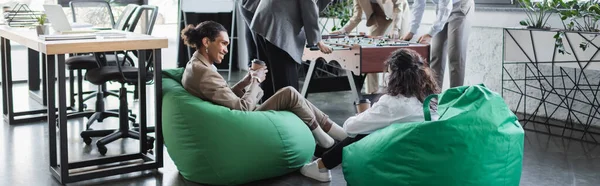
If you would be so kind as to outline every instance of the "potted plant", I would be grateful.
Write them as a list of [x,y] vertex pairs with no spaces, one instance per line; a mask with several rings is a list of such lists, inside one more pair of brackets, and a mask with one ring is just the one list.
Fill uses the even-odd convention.
[[38,25],[36,25],[36,29],[37,35],[44,35],[49,34],[49,29],[48,25],[45,25],[46,19],[46,14],[43,14],[38,17],[37,16]]
[[567,31],[568,32],[585,32],[589,33],[587,39],[579,44],[579,48],[585,51],[589,45],[589,42],[592,42],[598,35],[593,33],[600,32],[600,24],[597,23],[600,19],[600,7],[598,0],[580,1],[573,0],[565,2],[561,2],[561,7],[564,7],[559,12],[559,14],[565,30],[557,32],[555,36],[556,44],[559,53],[566,54],[564,53],[571,54],[565,51],[562,41]]
[[556,12],[557,8],[561,4],[562,0],[544,0],[540,1],[524,0],[518,0],[519,3],[525,10],[527,17],[525,20],[520,21],[520,25],[525,26],[530,29],[540,29],[549,30],[551,26],[547,26],[547,22],[551,15]]

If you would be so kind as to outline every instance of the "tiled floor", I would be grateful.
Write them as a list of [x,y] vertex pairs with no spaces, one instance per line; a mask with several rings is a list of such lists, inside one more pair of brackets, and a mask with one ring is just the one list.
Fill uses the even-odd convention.
[[[596,145],[539,134],[531,132],[526,132],[523,166],[521,185],[563,186],[572,185],[600,185],[600,148]],[[0,181],[1,185],[60,185],[50,174],[48,164],[48,123],[36,123],[16,125],[0,124]],[[68,185],[201,185],[186,181],[178,173],[176,168],[166,152],[164,156],[165,161],[164,166],[157,171],[146,171],[79,182]],[[353,114],[352,104],[347,101],[350,97],[349,92],[337,92],[335,93],[322,93],[309,95],[309,99],[318,107],[331,116],[334,121],[340,123]],[[82,119],[74,119],[69,122],[68,134],[70,161],[100,157],[95,146],[86,146],[78,135],[85,125]],[[249,185],[346,185],[339,165],[333,172],[333,181],[329,183],[321,183],[305,178],[297,172],[280,177],[248,184]],[[119,140],[108,145],[108,154],[112,155],[138,150],[137,140]],[[22,101],[28,98],[20,96],[19,92],[24,92],[24,85],[17,85],[16,100]],[[114,119],[107,119],[104,125],[94,125],[99,127],[113,128],[117,125],[108,123],[117,121]],[[110,97],[108,106],[116,109],[117,99]],[[21,110],[30,104],[17,104]],[[241,73],[236,73],[233,79],[239,79]],[[149,107],[153,106],[152,102],[148,102]],[[110,86],[119,86],[116,83]],[[90,106],[94,103],[88,102]]]

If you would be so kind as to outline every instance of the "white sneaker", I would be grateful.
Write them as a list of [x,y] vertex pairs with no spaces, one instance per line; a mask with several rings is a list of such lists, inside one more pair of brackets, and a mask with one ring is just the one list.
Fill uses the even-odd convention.
[[317,163],[318,159],[316,160],[303,166],[300,170],[301,174],[307,177],[323,182],[329,182],[331,181],[331,177],[330,170],[328,170],[325,172],[320,172]]

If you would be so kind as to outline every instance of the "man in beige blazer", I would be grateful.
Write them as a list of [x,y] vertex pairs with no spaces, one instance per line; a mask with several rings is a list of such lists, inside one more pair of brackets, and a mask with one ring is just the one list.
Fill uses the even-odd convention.
[[229,38],[226,30],[221,24],[211,21],[205,21],[194,27],[190,25],[183,30],[181,34],[186,45],[196,49],[192,57],[186,66],[183,74],[182,81],[183,86],[189,93],[207,101],[236,110],[249,111],[282,110],[287,110],[297,115],[309,128],[318,144],[325,148],[331,147],[334,143],[334,139],[338,140],[342,140],[347,136],[341,127],[334,122],[325,114],[306,99],[292,87],[287,87],[280,89],[272,96],[267,99],[262,105],[258,106],[257,103],[263,96],[263,91],[259,85],[266,79],[267,68],[253,69],[241,80],[230,89],[224,78],[218,73],[214,63],[219,64],[228,52],[227,47],[229,43]]
[[[399,36],[408,33],[410,28],[410,9],[407,0],[354,0],[354,11],[353,15],[345,26],[339,30],[331,32],[331,34],[343,34],[350,33],[362,20],[363,12],[366,18],[366,24],[370,29],[368,35],[371,36],[381,36],[388,35],[393,38],[399,38]],[[369,73],[367,75],[366,92],[369,94],[378,92],[379,82],[379,78],[377,73]],[[391,30],[389,28],[391,24]]]

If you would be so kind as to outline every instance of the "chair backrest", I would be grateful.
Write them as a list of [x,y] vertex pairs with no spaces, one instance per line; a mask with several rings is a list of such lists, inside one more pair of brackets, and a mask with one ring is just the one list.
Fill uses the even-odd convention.
[[69,3],[72,12],[73,22],[85,22],[93,25],[99,27],[107,27],[112,28],[115,24],[114,16],[110,5],[108,2],[100,0],[74,0]]
[[140,22],[140,20],[145,21],[146,24],[142,24],[140,25],[147,27],[145,28],[142,27],[142,34],[152,35],[151,34],[158,15],[158,6],[148,5],[142,5],[137,8],[135,12],[132,16],[130,21],[131,23],[128,28],[130,32],[134,32],[136,27],[137,27]]
[[140,5],[132,4],[128,4],[120,15],[116,23],[114,24],[113,29],[118,30],[127,30],[129,26],[128,22],[129,23],[133,15],[139,6]]

